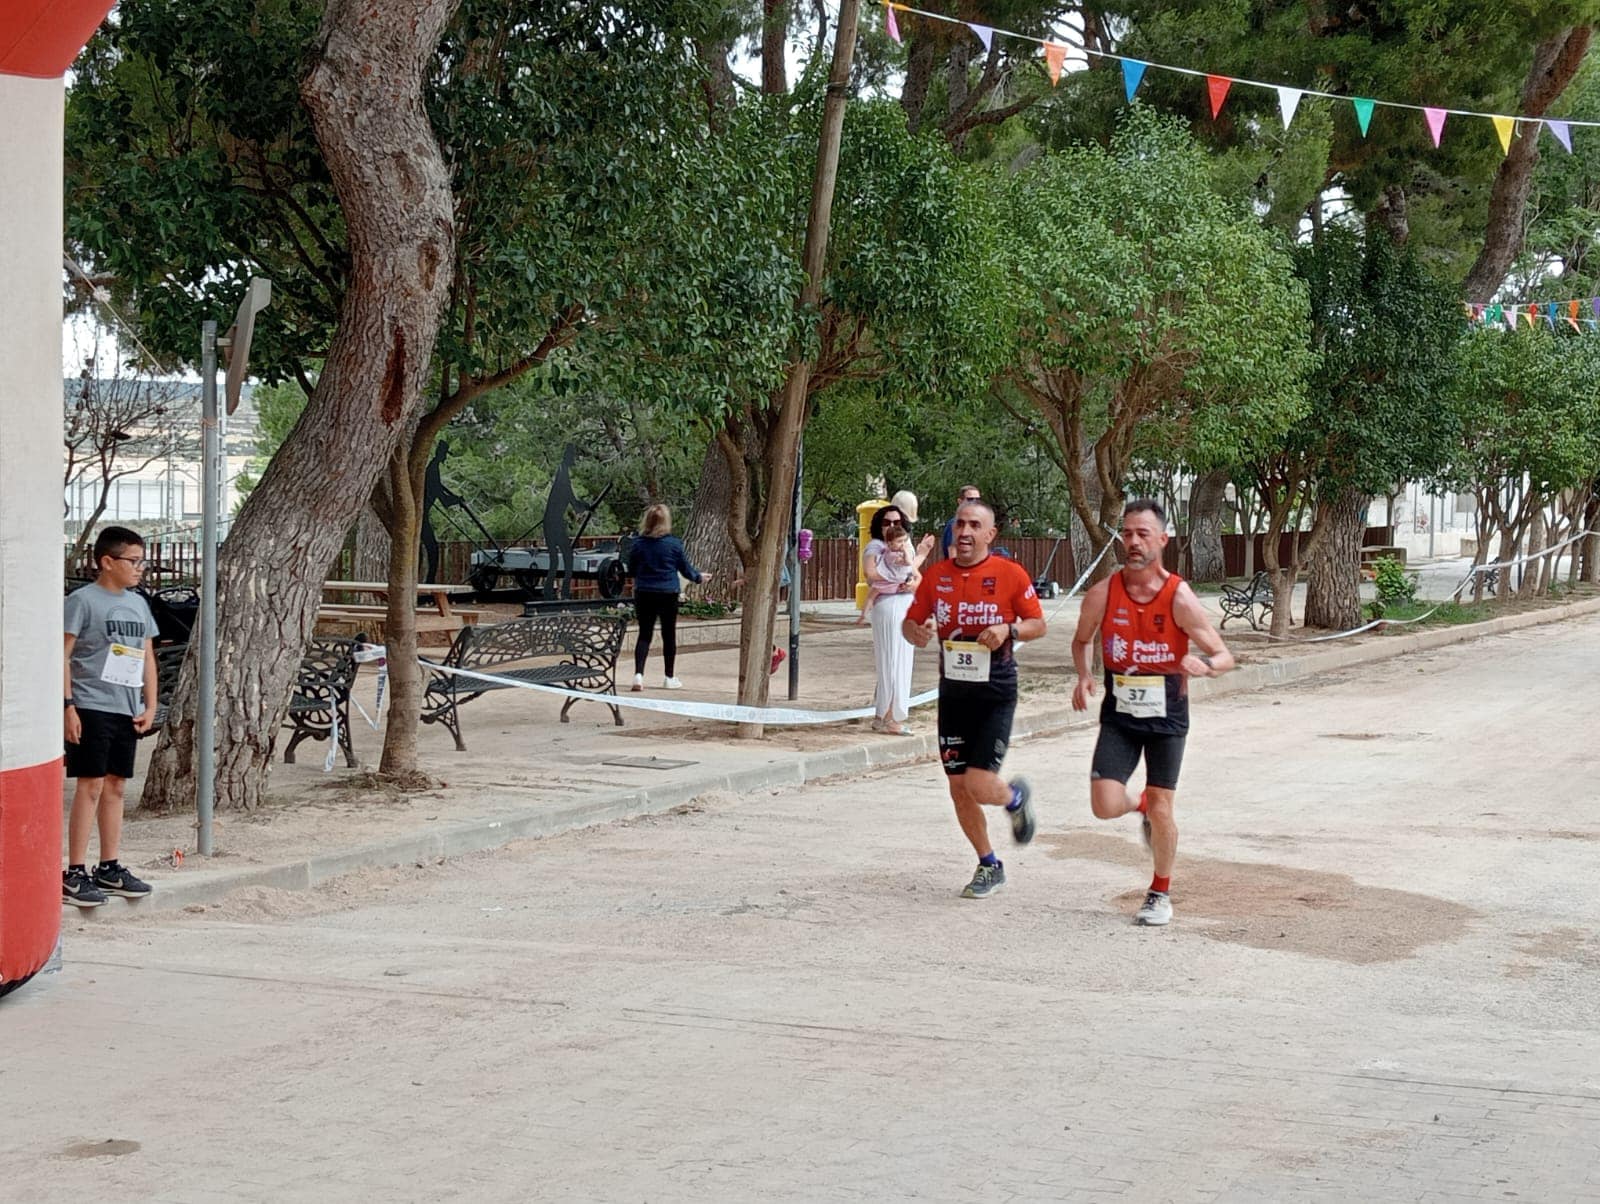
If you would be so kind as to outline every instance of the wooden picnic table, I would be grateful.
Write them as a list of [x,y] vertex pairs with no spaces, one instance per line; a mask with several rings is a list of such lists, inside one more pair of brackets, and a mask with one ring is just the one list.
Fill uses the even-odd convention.
[[[387,599],[391,587],[385,582],[328,580],[323,583],[323,593],[336,592],[369,593]],[[470,588],[458,584],[418,583],[415,587],[416,593],[431,595],[438,614],[447,617],[452,615],[450,596],[451,592]]]

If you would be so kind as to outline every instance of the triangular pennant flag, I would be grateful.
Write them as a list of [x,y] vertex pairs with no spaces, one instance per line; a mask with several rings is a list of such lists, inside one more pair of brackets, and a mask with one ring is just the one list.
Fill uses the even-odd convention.
[[1376,102],[1369,98],[1352,98],[1352,103],[1355,110],[1360,130],[1363,137],[1367,135]]
[[1600,319],[1600,297],[1591,298],[1591,305],[1592,311],[1597,319]]
[[894,5],[886,2],[886,32],[891,39],[898,44],[902,42],[901,36],[894,10]]
[[1441,142],[1443,129],[1448,111],[1442,108],[1424,107],[1425,118],[1435,147],[1439,147]]
[[1495,115],[1491,119],[1502,146],[1503,153],[1509,154],[1510,144],[1516,123],[1515,118],[1509,116]]
[[1213,119],[1217,119],[1232,82],[1232,78],[1213,75],[1207,75],[1207,82],[1211,113]]
[[1526,316],[1528,325],[1531,329],[1536,326],[1538,311],[1537,305],[1533,303],[1529,303],[1526,308]]
[[1546,303],[1545,317],[1551,329],[1554,329],[1556,321],[1556,312],[1557,308],[1554,302]]
[[1503,307],[1499,304],[1493,304],[1488,307],[1485,316],[1485,320],[1486,324],[1498,325],[1502,321],[1503,315],[1502,311]]
[[1058,82],[1067,49],[1064,45],[1046,42],[1045,47],[1045,55],[1049,77],[1053,86]]
[[1515,306],[1507,306],[1503,314],[1508,330],[1515,331],[1517,319],[1517,312]]
[[993,31],[990,27],[969,22],[969,27],[974,34],[981,42],[986,53],[991,50]]
[[1570,155],[1572,151],[1570,125],[1566,120],[1547,120],[1545,124],[1551,133]]
[[1124,59],[1121,64],[1127,102],[1131,103],[1143,77],[1148,64],[1139,60]]
[[1281,115],[1284,128],[1288,129],[1297,110],[1302,94],[1301,90],[1287,87],[1277,87]]
[[1575,329],[1579,311],[1579,301],[1573,300],[1568,303],[1568,320],[1573,323]]

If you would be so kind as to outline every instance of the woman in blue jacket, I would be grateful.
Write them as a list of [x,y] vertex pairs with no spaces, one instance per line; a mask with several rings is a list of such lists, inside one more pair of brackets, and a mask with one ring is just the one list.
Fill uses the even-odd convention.
[[629,571],[635,579],[634,600],[639,629],[635,652],[635,673],[631,691],[642,691],[644,669],[656,623],[660,622],[665,673],[664,688],[671,690],[682,688],[675,674],[676,646],[676,628],[680,596],[680,575],[698,584],[710,579],[691,564],[681,541],[671,533],[671,514],[666,504],[656,503],[648,507],[644,513],[641,536],[633,543],[629,556]]

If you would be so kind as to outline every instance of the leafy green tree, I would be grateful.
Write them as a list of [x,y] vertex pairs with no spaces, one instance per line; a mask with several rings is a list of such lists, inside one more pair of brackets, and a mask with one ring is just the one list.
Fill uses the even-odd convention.
[[[1585,517],[1600,469],[1600,343],[1593,338],[1544,330],[1482,330],[1464,339],[1455,391],[1461,426],[1447,478],[1456,488],[1471,489],[1478,506],[1480,542],[1477,564],[1488,559],[1490,543],[1498,536],[1497,559],[1506,560],[1541,550],[1541,531],[1547,529],[1554,543],[1572,531]],[[1548,575],[1535,568],[1523,579],[1529,592],[1549,584]],[[1502,592],[1510,590],[1509,573],[1499,582]]]
[[1011,179],[1006,195],[1009,359],[1001,387],[1015,397],[1018,412],[1035,414],[1050,434],[1050,454],[1069,484],[1074,509],[1097,556],[1120,521],[1129,469],[1141,448],[1185,449],[1197,467],[1237,462],[1282,434],[1304,411],[1306,306],[1305,286],[1293,278],[1290,259],[1275,238],[1212,191],[1205,155],[1176,124],[1136,107],[1110,147],[1086,146],[1051,152]]
[[[1401,481],[1431,477],[1445,465],[1460,430],[1449,398],[1457,346],[1465,325],[1450,286],[1425,269],[1414,251],[1397,249],[1387,236],[1331,227],[1317,240],[1296,249],[1297,272],[1310,289],[1313,346],[1319,357],[1307,387],[1312,408],[1274,458],[1279,476],[1262,489],[1268,497],[1315,500],[1316,512],[1304,553],[1311,563],[1306,608],[1306,624],[1341,629],[1359,625],[1359,551],[1366,500]],[[1268,531],[1268,567],[1275,570],[1276,534]],[[1280,582],[1279,597],[1288,598],[1293,576]]]

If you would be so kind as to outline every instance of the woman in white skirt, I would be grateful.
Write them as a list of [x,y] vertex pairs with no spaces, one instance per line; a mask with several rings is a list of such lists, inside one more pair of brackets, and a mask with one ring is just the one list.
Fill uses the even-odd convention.
[[895,556],[892,548],[906,538],[916,517],[916,498],[903,490],[891,503],[874,513],[869,529],[871,538],[863,551],[863,568],[869,585],[868,614],[871,626],[876,672],[873,729],[895,735],[910,735],[904,725],[908,715],[914,648],[902,635],[902,624],[920,576],[920,568],[936,543],[932,534],[924,536],[911,556]]

